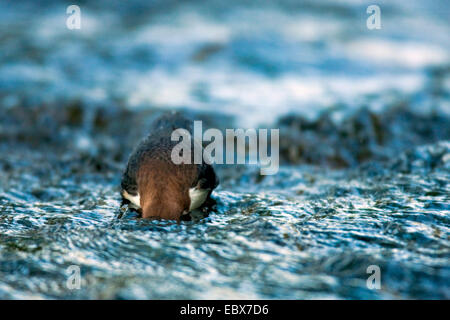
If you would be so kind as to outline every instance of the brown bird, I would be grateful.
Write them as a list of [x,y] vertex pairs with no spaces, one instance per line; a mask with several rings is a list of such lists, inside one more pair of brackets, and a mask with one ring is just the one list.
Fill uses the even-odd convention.
[[162,116],[153,123],[151,132],[137,147],[130,156],[126,169],[123,174],[121,184],[121,192],[123,203],[141,213],[143,218],[165,219],[178,221],[191,211],[201,207],[210,196],[213,189],[217,187],[219,181],[212,166],[202,160],[201,164],[188,163],[176,164],[171,159],[172,148],[180,142],[171,140],[171,135],[174,130],[181,128],[188,130],[192,136],[192,122],[177,113],[170,113]]

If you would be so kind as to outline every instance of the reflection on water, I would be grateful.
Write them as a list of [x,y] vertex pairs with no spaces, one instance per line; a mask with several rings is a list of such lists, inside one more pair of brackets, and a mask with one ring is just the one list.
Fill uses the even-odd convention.
[[[100,1],[90,5],[81,3],[82,30],[65,29],[65,3],[0,3],[0,293],[0,298],[165,298],[221,299],[226,298],[355,298],[450,298],[450,232],[449,228],[450,138],[449,102],[450,76],[448,6],[444,1],[382,3],[382,30],[367,30],[365,6],[356,1],[284,1],[273,3],[201,1],[183,5],[170,1],[154,1],[149,3]],[[119,220],[119,177],[132,146],[148,131],[149,124],[159,109],[181,109],[217,128],[264,125],[280,128],[281,169],[277,175],[262,177],[255,167],[217,167],[222,183],[214,194],[217,204],[206,217],[200,214],[190,222],[144,221],[129,213]],[[67,289],[67,268],[72,265],[81,266],[81,290]],[[369,265],[379,265],[381,272],[381,290],[370,290],[366,285]]]

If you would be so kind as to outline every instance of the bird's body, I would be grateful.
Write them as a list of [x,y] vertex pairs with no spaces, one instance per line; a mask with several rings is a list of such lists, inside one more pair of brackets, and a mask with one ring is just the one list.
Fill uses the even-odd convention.
[[151,133],[139,144],[130,157],[121,182],[121,194],[125,202],[129,203],[131,207],[141,212],[143,218],[148,218],[180,220],[181,216],[202,206],[219,182],[212,166],[203,162],[199,164],[189,163],[175,164],[171,159],[172,150],[179,142],[170,140],[173,131],[179,128],[185,129],[192,133],[192,122],[176,114],[162,116],[154,123]]

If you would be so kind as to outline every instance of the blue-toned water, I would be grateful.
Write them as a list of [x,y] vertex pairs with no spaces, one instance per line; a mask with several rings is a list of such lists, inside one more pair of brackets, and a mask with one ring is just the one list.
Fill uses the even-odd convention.
[[[366,25],[368,3],[361,1],[213,1],[180,4],[175,1],[97,1],[93,4],[80,2],[82,25],[80,30],[66,29],[66,2],[0,2],[0,299],[80,298],[85,299],[359,299],[450,298],[450,76],[449,5],[444,1],[380,1],[382,24],[380,30],[369,30]],[[261,176],[255,166],[215,166],[222,183],[213,195],[217,203],[209,213],[197,214],[190,222],[146,221],[129,212],[120,220],[119,181],[128,156],[140,138],[149,133],[150,123],[162,111],[176,109],[204,122],[204,126],[220,128],[260,127],[280,129],[280,170],[275,176]],[[379,266],[381,289],[371,289],[367,284],[369,266]],[[81,273],[80,289],[69,289],[70,266],[78,266]]]

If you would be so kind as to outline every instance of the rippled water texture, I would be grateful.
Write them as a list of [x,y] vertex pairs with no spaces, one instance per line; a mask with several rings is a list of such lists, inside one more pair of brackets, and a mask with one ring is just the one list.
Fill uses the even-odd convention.
[[[80,298],[85,299],[315,299],[363,299],[450,298],[450,108],[449,5],[444,1],[396,1],[382,4],[382,30],[366,29],[366,7],[355,1],[237,1],[208,1],[181,5],[174,1],[128,2],[96,1],[96,5],[81,2],[82,30],[68,30],[65,25],[67,3],[42,2],[0,3],[0,299]],[[150,122],[162,111],[176,109],[204,122],[205,127],[227,128],[260,126],[280,129],[280,171],[274,176],[261,176],[254,166],[216,166],[222,183],[213,195],[217,203],[209,213],[197,212],[191,222],[145,221],[128,211],[118,220],[120,200],[118,192],[121,173],[134,144],[149,131]],[[381,290],[367,288],[367,268],[373,264],[381,270]],[[81,267],[81,287],[71,291],[67,285],[72,264]]]

